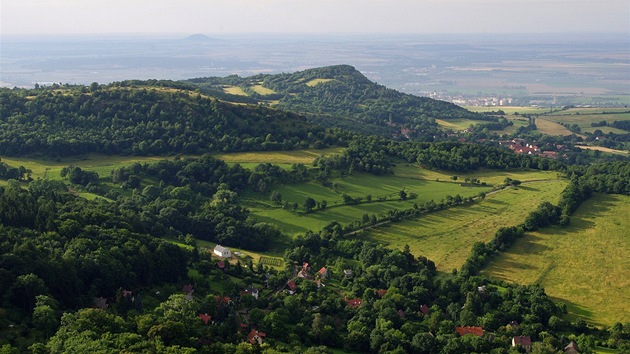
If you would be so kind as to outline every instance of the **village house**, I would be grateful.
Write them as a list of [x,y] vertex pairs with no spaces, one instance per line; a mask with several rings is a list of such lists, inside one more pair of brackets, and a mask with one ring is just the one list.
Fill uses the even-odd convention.
[[239,293],[241,294],[241,297],[246,296],[252,296],[256,299],[260,298],[259,297],[259,290],[253,287],[249,287]]
[[291,295],[295,294],[296,290],[297,290],[297,286],[293,280],[289,280],[287,283],[288,293]]
[[202,320],[206,326],[211,318],[211,316],[206,313],[202,314],[199,314],[198,317],[199,318]]
[[224,258],[231,258],[232,255],[230,250],[227,248],[220,245],[216,245],[214,249],[213,248],[213,253],[219,257]]
[[563,352],[566,354],[578,354],[580,353],[579,348],[576,342],[574,341],[570,341],[567,346],[564,347]]
[[482,327],[472,326],[464,326],[462,327],[456,327],[456,331],[460,336],[469,335],[467,334],[474,335],[480,337],[484,336],[483,335],[483,331]]
[[512,340],[512,346],[515,347],[520,346],[526,349],[527,352],[529,353],[531,349],[531,337],[529,336],[514,336]]
[[317,276],[321,279],[326,279],[328,276],[328,272],[327,268],[323,267],[317,272]]
[[343,272],[345,278],[347,279],[351,279],[353,275],[353,273],[351,269],[344,269]]
[[263,344],[264,338],[266,337],[266,333],[253,329],[252,329],[248,335],[247,337],[247,341],[252,344],[256,344],[260,345]]
[[362,300],[358,298],[356,299],[344,299],[344,300],[348,306],[349,307],[355,309],[353,308],[357,308],[362,305]]
[[427,305],[423,304],[420,307],[420,311],[424,316],[429,315],[430,311],[429,307]]

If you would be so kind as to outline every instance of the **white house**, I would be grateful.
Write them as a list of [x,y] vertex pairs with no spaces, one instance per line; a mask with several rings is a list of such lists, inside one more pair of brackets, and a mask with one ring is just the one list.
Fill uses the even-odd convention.
[[232,255],[230,250],[228,248],[218,245],[216,245],[213,251],[213,253],[219,257],[226,258],[231,258]]

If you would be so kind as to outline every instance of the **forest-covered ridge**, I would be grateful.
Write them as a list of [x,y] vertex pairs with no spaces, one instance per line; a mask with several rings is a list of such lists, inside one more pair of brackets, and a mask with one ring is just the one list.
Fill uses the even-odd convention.
[[49,156],[70,156],[87,153],[100,153],[118,155],[130,155],[199,154],[209,152],[223,152],[265,150],[288,150],[317,144],[320,148],[334,142],[325,133],[325,129],[308,122],[300,115],[268,107],[233,104],[186,90],[182,85],[169,86],[169,81],[155,82],[137,86],[132,82],[115,83],[108,85],[49,87],[30,90],[22,89],[0,89],[0,154],[11,156],[38,154]]
[[233,87],[240,88],[239,95],[232,95],[228,98],[244,102],[268,102],[286,110],[304,113],[312,121],[325,126],[341,127],[356,131],[370,131],[390,136],[404,128],[408,129],[404,135],[422,140],[429,140],[437,131],[436,119],[445,119],[464,118],[474,120],[497,120],[495,118],[472,112],[451,103],[402,93],[371,81],[349,64],[331,66],[304,70],[299,72],[270,75],[264,74],[247,77],[232,75],[224,78],[214,77],[190,79],[183,82],[196,85],[204,92],[215,95],[227,95]]

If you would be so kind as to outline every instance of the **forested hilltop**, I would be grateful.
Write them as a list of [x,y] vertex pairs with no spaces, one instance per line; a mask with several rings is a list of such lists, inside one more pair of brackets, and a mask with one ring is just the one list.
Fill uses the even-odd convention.
[[[385,87],[371,81],[349,64],[327,67],[310,69],[294,73],[271,75],[259,75],[242,78],[237,76],[190,79],[184,82],[200,86],[201,90],[210,94],[224,95],[228,92],[241,92],[240,96],[229,98],[249,102],[267,102],[287,110],[306,114],[312,122],[329,127],[339,127],[371,134],[377,133],[390,137],[394,133],[400,134],[401,128],[406,128],[405,135],[411,138],[430,142],[438,131],[435,119],[465,118],[475,120],[497,120],[494,118],[471,112],[451,103],[402,93]],[[243,91],[230,91],[230,87],[238,88]]]
[[86,153],[153,155],[182,153],[191,154],[219,151],[288,150],[309,145],[318,141],[321,147],[325,143],[324,129],[306,122],[304,117],[284,111],[257,106],[245,106],[226,103],[214,98],[174,87],[152,86],[145,82],[139,87],[124,83],[105,85],[54,87],[29,90],[0,90],[0,154],[14,156],[38,153],[50,156],[69,156]]

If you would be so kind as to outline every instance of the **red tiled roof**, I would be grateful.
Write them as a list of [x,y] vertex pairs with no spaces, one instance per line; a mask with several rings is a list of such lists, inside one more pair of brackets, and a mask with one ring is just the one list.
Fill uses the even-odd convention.
[[209,320],[211,319],[211,316],[206,313],[202,314],[199,314],[198,317],[199,318],[207,325]]
[[360,306],[362,304],[362,300],[360,299],[345,299],[345,301],[350,308],[356,308]]
[[466,327],[456,327],[456,332],[461,336],[463,336],[469,334],[481,337],[482,335],[483,337],[483,331],[482,327],[464,326]]
[[378,289],[380,290],[376,290],[376,294],[380,297],[382,298],[387,292],[387,289]]
[[420,306],[420,310],[424,315],[428,315],[430,311],[428,306],[424,304]]
[[222,261],[218,261],[217,263],[217,267],[221,269],[224,269],[225,267],[225,263]]
[[249,343],[254,344],[258,343],[260,344],[266,335],[265,333],[254,329],[252,329],[248,335],[247,338]]
[[297,287],[294,281],[293,280],[289,280],[287,283],[287,285],[289,289],[289,290],[294,291],[298,288]]

